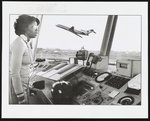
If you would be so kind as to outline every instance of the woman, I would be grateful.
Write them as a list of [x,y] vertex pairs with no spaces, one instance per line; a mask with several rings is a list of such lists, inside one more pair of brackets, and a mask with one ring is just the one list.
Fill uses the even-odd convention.
[[30,45],[31,39],[36,37],[38,33],[38,26],[40,22],[38,19],[32,16],[26,15],[20,15],[14,24],[14,27],[16,35],[18,35],[18,39],[17,37],[14,42],[11,44],[10,49],[10,84],[9,99],[9,103],[12,104],[26,104],[27,102],[27,85],[29,80],[30,70],[30,65],[32,64],[33,60],[32,52],[31,49],[32,49]]

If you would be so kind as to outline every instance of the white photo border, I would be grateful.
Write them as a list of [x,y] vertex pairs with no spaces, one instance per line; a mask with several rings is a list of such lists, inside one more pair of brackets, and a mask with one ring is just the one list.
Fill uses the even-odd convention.
[[[3,2],[2,5],[3,14],[2,19],[2,76],[2,118],[147,118],[148,116],[148,59],[148,12],[147,10],[148,6],[148,2]],[[96,106],[72,105],[71,106],[65,105],[57,106],[59,105],[9,105],[8,100],[8,82],[9,72],[8,68],[9,64],[9,22],[9,18],[11,14],[99,14],[104,15],[102,14],[109,15],[142,15],[142,45],[141,43],[142,49],[142,81],[142,95],[141,93],[142,104],[138,106],[104,106],[100,105]],[[88,9],[91,8],[93,9]]]

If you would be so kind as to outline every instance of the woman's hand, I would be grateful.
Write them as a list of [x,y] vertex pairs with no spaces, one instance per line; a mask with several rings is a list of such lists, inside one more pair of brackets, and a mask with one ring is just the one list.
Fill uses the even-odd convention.
[[27,102],[24,98],[24,100],[17,102],[20,104],[27,104]]
[[26,100],[24,92],[23,92],[19,94],[17,94],[18,102],[20,104],[27,104],[27,100]]

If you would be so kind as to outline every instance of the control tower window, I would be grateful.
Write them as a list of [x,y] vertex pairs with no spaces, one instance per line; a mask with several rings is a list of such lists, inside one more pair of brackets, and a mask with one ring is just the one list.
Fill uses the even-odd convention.
[[118,18],[116,27],[114,36],[111,50],[109,58],[109,62],[111,63],[115,63],[116,61],[116,59],[141,59],[141,26],[141,16],[123,16],[119,15]]
[[[100,52],[100,49],[102,42],[108,16],[106,15],[51,15],[47,14],[49,15],[43,15],[41,25],[40,31],[38,39],[38,43],[37,47],[36,56],[37,58],[58,59],[63,59],[68,60],[70,56],[71,57],[75,56],[77,50],[81,49],[83,47],[90,52],[97,54],[101,53]],[[130,16],[118,15],[118,18],[114,35],[111,50],[109,57],[109,62],[110,64],[114,64],[116,63],[116,59],[129,58],[141,58],[141,16]],[[60,24],[71,28],[72,27],[77,30],[81,30],[81,31],[93,29],[96,33],[91,33],[87,36],[82,35],[82,38],[68,31],[62,29],[56,26],[56,25]],[[19,15],[10,15],[10,31],[10,44],[16,38],[16,34],[14,32],[13,24],[15,20],[16,19],[17,19]],[[40,20],[41,15],[32,15],[39,18]],[[34,46],[36,41],[33,41]]]

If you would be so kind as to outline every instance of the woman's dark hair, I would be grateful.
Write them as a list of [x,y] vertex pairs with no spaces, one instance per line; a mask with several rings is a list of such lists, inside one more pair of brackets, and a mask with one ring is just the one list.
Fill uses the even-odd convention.
[[25,28],[28,27],[29,23],[30,25],[31,23],[36,21],[38,26],[40,23],[39,19],[34,17],[35,16],[31,16],[24,14],[22,15],[20,15],[14,24],[15,33],[20,36],[20,35],[25,33]]

